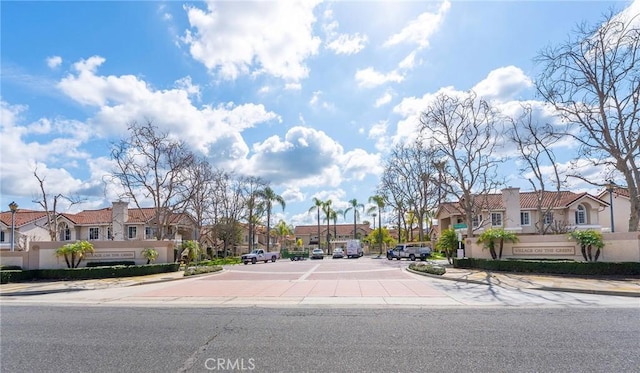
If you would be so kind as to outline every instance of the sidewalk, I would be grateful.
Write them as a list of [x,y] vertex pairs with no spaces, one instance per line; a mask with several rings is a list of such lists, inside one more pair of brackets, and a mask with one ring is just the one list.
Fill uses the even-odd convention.
[[184,271],[164,273],[142,276],[118,278],[93,279],[89,280],[49,281],[35,281],[4,284],[0,285],[0,296],[21,295],[34,295],[56,293],[98,289],[104,289],[116,287],[125,287],[152,283],[172,281],[188,278],[184,276]]
[[547,275],[501,272],[495,272],[471,269],[463,269],[447,267],[444,276],[430,276],[450,280],[481,284],[489,286],[511,287],[511,288],[569,292],[636,297],[640,297],[640,277],[633,278],[615,277],[572,277],[553,275]]
[[[511,288],[556,291],[635,297],[640,297],[640,278],[569,277],[529,274],[520,274],[501,272],[495,272],[447,267],[444,276],[430,275],[425,275],[437,279]],[[13,296],[45,294],[117,287],[123,287],[185,279],[182,272],[178,272],[157,274],[137,277],[66,281],[39,281],[19,283],[12,283],[0,285],[0,296]]]

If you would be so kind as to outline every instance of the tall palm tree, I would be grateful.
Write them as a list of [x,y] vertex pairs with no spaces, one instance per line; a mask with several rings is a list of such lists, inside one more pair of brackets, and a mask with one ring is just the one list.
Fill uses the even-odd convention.
[[378,212],[378,226],[379,232],[378,230],[379,238],[379,255],[382,256],[382,237],[381,220],[382,210],[385,206],[385,204],[384,197],[380,195],[375,195],[370,197],[369,198],[369,203],[373,203],[377,208]]
[[343,211],[341,210],[332,210],[330,213],[330,218],[333,222],[334,240],[337,239],[337,221],[338,215],[343,215]]
[[357,239],[357,220],[359,216],[358,208],[359,209],[360,208],[364,213],[364,205],[360,203],[359,204],[356,198],[353,199],[349,201],[350,207],[348,207],[344,212],[344,216],[346,220],[346,214],[351,210],[353,210],[353,219],[354,224],[353,229],[353,239]]
[[323,203],[323,201],[315,197],[313,197],[313,199],[314,205],[307,211],[310,212],[315,209],[317,213],[317,230],[318,248],[320,248],[320,213]]
[[331,209],[332,201],[329,199],[322,203],[322,210],[325,215],[325,218],[327,222],[327,254],[330,255],[330,235],[331,237],[330,230],[330,220],[331,216],[332,208]]
[[266,251],[269,252],[270,250],[270,221],[273,203],[277,203],[281,205],[284,212],[284,210],[286,205],[285,200],[281,196],[277,194],[268,186],[263,189],[256,192],[259,198],[267,213],[267,240]]

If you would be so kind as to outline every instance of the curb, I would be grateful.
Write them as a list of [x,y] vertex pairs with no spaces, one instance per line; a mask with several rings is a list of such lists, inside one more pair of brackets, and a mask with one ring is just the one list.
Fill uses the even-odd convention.
[[[599,295],[619,296],[630,297],[636,297],[640,298],[640,292],[632,292],[609,290],[577,289],[579,288],[566,288],[542,286],[535,287],[530,287],[531,290],[553,291],[560,292],[577,293]],[[444,277],[444,276],[427,273],[413,270],[407,267],[406,270],[409,272],[420,275],[437,279],[460,282],[491,286],[491,285],[502,286],[500,285],[484,281],[460,278]],[[519,289],[519,287],[511,285],[506,285],[515,289]]]
[[413,270],[407,267],[406,269],[407,271],[415,274],[433,278],[436,279],[459,282],[463,282],[482,285],[491,285],[491,284],[485,281],[484,281],[469,279],[458,278],[446,277],[443,275],[439,275],[422,272]]
[[564,288],[552,287],[540,286],[537,290],[551,291],[564,292],[581,293],[585,294],[604,295],[614,296],[635,297],[640,297],[640,292],[629,292],[610,290],[595,290],[570,288]]

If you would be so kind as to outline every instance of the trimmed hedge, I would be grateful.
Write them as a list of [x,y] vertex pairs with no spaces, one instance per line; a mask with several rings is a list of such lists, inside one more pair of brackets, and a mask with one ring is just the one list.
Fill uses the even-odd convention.
[[502,260],[476,259],[472,258],[459,259],[455,258],[453,265],[456,268],[471,268],[498,271],[548,274],[569,275],[588,276],[592,275],[603,276],[640,276],[640,263],[636,262],[619,262],[615,263],[603,262],[581,262],[571,261],[527,260],[512,260],[514,259]]
[[35,275],[36,275],[35,271],[11,270],[6,270],[2,269],[0,272],[0,284],[6,284],[10,282],[20,282],[32,280],[36,278]]
[[139,276],[161,273],[175,272],[179,270],[179,263],[164,263],[162,264],[157,264],[126,266],[98,267],[92,267],[56,269],[44,269],[20,271],[0,271],[0,279],[2,283],[26,281],[36,279],[69,280],[94,279]]
[[109,267],[116,266],[132,266],[136,265],[134,261],[97,261],[93,262],[87,262],[86,267],[101,267],[105,266]]

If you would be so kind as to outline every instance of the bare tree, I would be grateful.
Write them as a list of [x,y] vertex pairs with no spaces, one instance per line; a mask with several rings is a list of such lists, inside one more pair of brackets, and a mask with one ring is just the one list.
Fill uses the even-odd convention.
[[69,197],[60,193],[53,195],[47,192],[45,185],[45,177],[38,174],[37,167],[33,173],[39,184],[41,195],[33,199],[33,202],[39,204],[43,209],[46,215],[46,227],[51,241],[58,241],[59,237],[58,222],[58,204],[60,200],[65,200],[72,206],[83,202],[83,199],[76,197]]
[[471,90],[462,97],[455,97],[441,92],[421,115],[421,135],[432,140],[436,150],[436,158],[447,161],[449,167],[442,167],[441,172],[447,172],[446,178],[449,182],[438,185],[444,189],[444,193],[457,197],[466,219],[467,227],[467,237],[473,237],[473,216],[478,213],[483,203],[475,197],[482,196],[494,191],[502,183],[497,176],[497,166],[505,160],[497,154],[498,149],[496,124],[498,116],[489,103],[479,98]]
[[196,232],[196,238],[200,247],[204,247],[204,239],[208,236],[212,236],[210,231],[213,226],[211,216],[213,208],[213,201],[215,182],[216,178],[220,176],[220,172],[216,172],[205,158],[195,158],[193,164],[189,165],[185,171],[189,177],[186,180],[182,198],[188,202],[185,206],[186,210],[194,219]]
[[241,238],[241,231],[240,222],[244,215],[245,210],[243,190],[244,186],[239,178],[234,177],[234,175],[223,171],[218,171],[215,176],[212,197],[212,212],[215,237],[223,242],[223,254],[225,257],[229,250],[240,242]]
[[[564,133],[579,143],[577,158],[604,169],[608,174],[602,180],[609,178],[613,170],[617,171],[626,182],[630,197],[629,231],[638,231],[640,219],[640,172],[638,168],[640,157],[640,123],[639,112],[640,90],[640,43],[639,14],[620,13],[616,15],[610,11],[601,24],[594,27],[584,24],[580,25],[569,40],[555,47],[551,46],[540,52],[536,59],[544,67],[536,82],[537,89],[544,98],[555,107],[559,115],[568,125]],[[595,185],[603,185],[580,175],[579,169],[573,176]]]
[[[556,134],[553,126],[548,123],[539,123],[533,119],[534,110],[530,105],[522,105],[522,113],[517,119],[509,118],[511,125],[507,137],[515,143],[519,154],[518,158],[522,161],[523,165],[520,169],[520,174],[527,179],[537,196],[537,217],[536,228],[539,234],[544,235],[552,229],[552,224],[545,224],[545,216],[551,212],[553,207],[561,196],[560,191],[565,182],[560,173],[552,147],[562,138]],[[546,194],[551,187],[556,193]],[[545,173],[545,167],[551,171]],[[526,177],[531,173],[532,177]]]
[[[429,214],[437,205],[437,171],[434,165],[437,150],[433,147],[424,145],[423,141],[418,140],[411,144],[399,144],[392,151],[385,165],[385,170],[379,187],[380,193],[384,195],[389,207],[394,208],[398,214],[398,225],[407,229],[406,215],[410,214],[414,215],[419,228],[418,233],[419,242],[425,240],[424,224]],[[409,227],[411,232],[413,227]]]
[[124,139],[117,143],[112,144],[111,157],[116,163],[112,173],[113,178],[120,183],[123,188],[122,196],[133,200],[136,206],[141,209],[146,200],[150,200],[153,206],[154,215],[146,219],[152,218],[157,227],[155,235],[159,241],[170,236],[169,227],[175,213],[183,213],[191,197],[188,192],[189,168],[194,162],[194,156],[182,141],[174,140],[168,133],[160,132],[151,122],[141,125],[134,122],[129,125],[129,137]]

